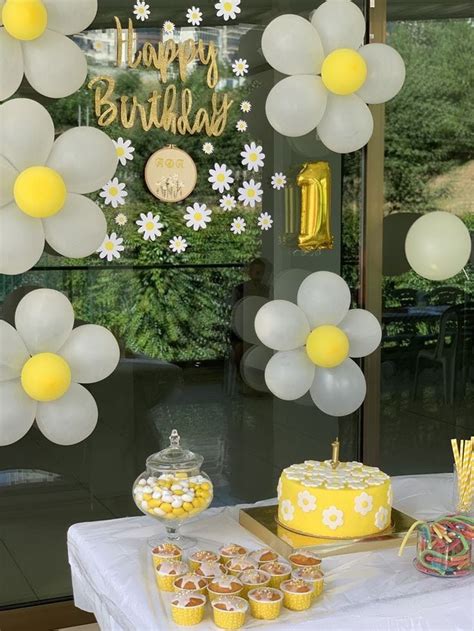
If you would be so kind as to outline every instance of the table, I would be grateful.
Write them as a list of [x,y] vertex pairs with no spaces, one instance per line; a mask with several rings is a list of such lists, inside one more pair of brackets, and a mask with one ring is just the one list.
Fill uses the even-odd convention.
[[[415,548],[409,547],[400,559],[397,555],[397,549],[391,549],[325,558],[326,588],[324,594],[308,612],[296,613],[285,611],[277,621],[265,623],[249,618],[247,628],[264,628],[274,631],[470,631],[474,628],[474,577],[447,579],[425,576],[414,569],[412,563]],[[176,626],[171,620],[168,607],[163,602],[170,598],[157,591],[145,540],[157,532],[157,524],[151,517],[134,517],[73,525],[68,531],[68,548],[76,607],[95,614],[102,631],[173,631],[185,628]],[[452,474],[433,474],[417,476],[404,476],[393,478],[394,506],[418,518],[431,519],[449,511],[452,505]],[[251,547],[261,547],[261,542],[238,524],[238,507],[228,507],[223,509],[211,509],[183,528],[183,532],[221,544],[236,541]],[[208,631],[217,629],[209,618],[194,628],[198,631]]]

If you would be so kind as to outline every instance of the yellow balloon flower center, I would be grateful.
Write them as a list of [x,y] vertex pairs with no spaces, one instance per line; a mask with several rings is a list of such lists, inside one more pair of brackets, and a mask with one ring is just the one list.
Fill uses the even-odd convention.
[[47,11],[41,0],[7,0],[2,9],[2,19],[4,27],[11,37],[18,40],[29,41],[36,39],[42,35],[46,29],[48,20]]
[[63,396],[69,388],[71,381],[71,373],[69,365],[62,357],[53,353],[46,352],[33,355],[24,365],[21,374],[21,382],[24,390],[32,399],[43,402],[56,400]]
[[66,200],[67,194],[67,190],[64,182],[61,176],[54,170],[44,166],[34,166],[26,169],[18,175],[14,184],[14,197],[17,205],[25,214],[37,218],[44,218],[52,216],[61,210]]
[[318,366],[326,368],[332,368],[342,363],[348,357],[349,349],[349,341],[346,334],[336,326],[330,325],[324,325],[314,328],[307,339],[306,346],[306,351],[309,358],[312,362]]
[[357,51],[350,49],[336,49],[325,58],[322,65],[321,74],[322,81],[327,89],[331,92],[338,95],[348,95],[353,93],[360,89],[366,80],[367,74],[367,66],[363,57]]

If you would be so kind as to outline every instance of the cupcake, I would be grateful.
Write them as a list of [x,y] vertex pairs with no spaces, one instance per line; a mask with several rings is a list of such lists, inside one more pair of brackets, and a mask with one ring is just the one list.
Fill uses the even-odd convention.
[[164,543],[156,547],[152,548],[151,553],[153,561],[154,566],[156,567],[164,561],[182,561],[182,550],[177,546],[173,544],[169,543]]
[[306,567],[298,568],[292,571],[291,577],[298,580],[305,580],[312,586],[313,590],[313,599],[318,596],[323,592],[324,584],[324,575],[318,566],[310,566]]
[[219,561],[219,555],[214,552],[206,550],[198,550],[189,556],[189,564],[192,571],[196,571],[200,565],[204,562],[214,562]]
[[310,607],[313,600],[313,588],[307,581],[300,579],[288,579],[290,580],[283,581],[280,588],[283,593],[283,600],[284,606],[288,609],[296,611],[300,611],[308,609]]
[[202,576],[195,574],[186,574],[174,580],[174,591],[179,592],[195,592],[205,594],[208,580]]
[[270,582],[270,575],[262,570],[256,569],[248,569],[239,574],[239,579],[243,585],[242,596],[246,597],[249,591],[258,587],[264,587],[269,586]]
[[278,560],[278,554],[269,548],[263,548],[258,550],[251,553],[251,557],[256,560],[259,566],[264,564],[270,562]]
[[280,615],[283,598],[283,593],[279,590],[274,588],[266,587],[252,590],[248,593],[248,597],[252,616],[259,619],[271,620],[275,619]]
[[270,587],[279,588],[281,582],[290,578],[292,569],[288,563],[276,561],[273,562],[262,564],[260,568],[262,570],[270,575]]
[[231,575],[238,576],[242,572],[249,569],[254,569],[258,568],[258,562],[248,555],[243,555],[245,556],[236,557],[232,559],[228,562],[226,567]]
[[205,561],[200,564],[195,573],[200,576],[202,576],[209,580],[214,578],[223,576],[227,574],[227,568],[220,563],[216,561]]
[[241,594],[243,586],[241,581],[237,578],[233,576],[223,576],[221,577],[216,577],[209,582],[207,587],[209,598],[212,602],[217,597],[225,595],[232,595],[237,596]]
[[170,592],[174,591],[173,585],[175,580],[188,572],[188,568],[187,564],[181,561],[164,561],[155,568],[155,574],[158,587],[160,590]]
[[321,559],[317,555],[312,552],[308,550],[297,550],[291,554],[288,559],[293,567],[294,569],[302,567],[313,567],[321,565]]
[[173,621],[178,625],[187,626],[191,626],[200,623],[203,619],[206,600],[205,596],[201,594],[192,592],[190,593],[180,593],[175,595],[171,601],[171,612]]
[[245,622],[246,613],[248,609],[248,604],[243,598],[234,596],[222,596],[214,599],[211,604],[213,613],[214,622],[216,626],[223,629],[232,630],[241,628]]
[[222,563],[226,564],[233,558],[242,556],[247,554],[248,552],[247,548],[238,544],[231,543],[220,548],[219,551]]

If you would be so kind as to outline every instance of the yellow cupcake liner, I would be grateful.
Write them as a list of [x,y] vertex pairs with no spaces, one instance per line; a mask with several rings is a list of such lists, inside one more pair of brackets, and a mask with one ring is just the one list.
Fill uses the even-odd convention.
[[180,577],[177,575],[167,575],[156,573],[156,580],[158,587],[161,591],[170,592],[175,592],[174,586],[174,582]]
[[218,593],[207,590],[208,595],[209,599],[211,602],[216,599],[225,596],[242,596],[242,589],[239,589],[241,590],[231,593]]
[[288,573],[283,575],[275,575],[271,576],[269,584],[270,587],[279,589],[282,582],[289,579],[291,575],[291,572]]
[[254,589],[258,588],[262,588],[270,586],[270,580],[265,581],[256,585],[248,585],[244,584],[242,589],[242,593],[240,595],[245,598],[247,598],[249,592]]
[[286,608],[295,611],[302,611],[308,609],[311,605],[313,601],[313,592],[297,593],[292,593],[284,591],[283,603]]
[[200,567],[201,563],[201,562],[190,559],[189,560],[189,566],[192,572],[194,572]]
[[152,556],[153,564],[155,568],[163,562],[168,561],[181,561],[182,559],[182,554],[178,554],[174,556],[164,556],[157,554],[152,554]]
[[321,595],[324,589],[324,579],[315,579],[312,583],[314,591],[313,592],[313,600],[317,598],[317,597]]
[[250,607],[252,616],[258,619],[269,620],[277,619],[280,614],[282,603],[281,599],[277,601],[265,602],[249,599]]
[[198,624],[203,620],[205,608],[204,602],[202,605],[191,607],[178,607],[172,604],[171,609],[172,618],[175,623],[182,626],[192,626]]
[[213,615],[214,623],[220,628],[228,630],[233,630],[241,628],[245,622],[246,613],[237,611],[226,611],[217,609],[213,607]]

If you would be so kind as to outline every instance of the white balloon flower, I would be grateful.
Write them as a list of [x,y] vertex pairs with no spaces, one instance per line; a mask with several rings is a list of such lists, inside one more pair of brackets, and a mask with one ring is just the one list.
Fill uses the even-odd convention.
[[367,104],[382,103],[394,97],[402,88],[405,78],[405,65],[398,52],[385,44],[374,44],[362,45],[366,28],[365,19],[359,8],[349,0],[327,0],[312,13],[311,22],[298,15],[282,15],[273,20],[266,28],[262,37],[262,51],[269,64],[278,71],[289,76],[276,84],[269,93],[266,104],[267,118],[276,131],[286,136],[295,137],[305,135],[316,128],[320,139],[325,146],[336,153],[346,153],[355,151],[366,145],[373,133],[373,118]]
[[21,439],[30,429],[35,419],[39,429],[52,442],[62,445],[71,445],[86,439],[95,428],[98,417],[97,405],[93,396],[79,383],[92,383],[104,379],[114,371],[119,361],[119,346],[114,336],[104,327],[91,324],[83,325],[73,329],[74,313],[71,303],[62,293],[49,289],[38,289],[29,293],[19,302],[15,314],[15,328],[5,321],[0,319],[0,446],[9,445]]
[[66,257],[81,258],[94,253],[101,244],[107,231],[105,216],[99,206],[83,195],[100,189],[114,174],[119,161],[113,142],[104,132],[92,127],[71,128],[56,139],[53,121],[46,109],[37,102],[27,99],[13,99],[0,106],[0,273],[12,275],[25,272],[33,267],[42,255],[45,239],[55,251]]
[[354,412],[363,402],[366,392],[365,376],[352,358],[363,357],[373,352],[381,342],[381,327],[374,315],[363,309],[349,309],[351,298],[349,287],[341,277],[331,272],[321,271],[312,274],[303,280],[298,290],[297,304],[284,300],[274,300],[261,307],[255,318],[255,332],[264,345],[277,351],[268,362],[265,369],[265,381],[270,391],[276,396],[284,400],[295,400],[305,395],[308,391],[317,407],[327,414],[334,416],[343,416]]
[[0,0],[0,100],[5,100],[14,94],[19,87],[24,74],[32,87],[39,93],[51,98],[65,97],[77,91],[83,83],[87,74],[87,63],[84,55],[79,46],[66,36],[80,32],[89,26],[97,13],[98,0],[74,0],[73,7],[70,0]]

